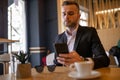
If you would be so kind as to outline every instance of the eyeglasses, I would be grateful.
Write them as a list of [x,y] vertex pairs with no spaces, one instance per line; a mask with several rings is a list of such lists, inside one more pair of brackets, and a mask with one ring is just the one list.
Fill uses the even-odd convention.
[[[38,65],[36,66],[35,67],[36,71],[40,73],[43,72],[44,68],[44,65]],[[48,71],[53,72],[55,70],[56,66],[57,65],[49,65],[48,67],[47,65]]]

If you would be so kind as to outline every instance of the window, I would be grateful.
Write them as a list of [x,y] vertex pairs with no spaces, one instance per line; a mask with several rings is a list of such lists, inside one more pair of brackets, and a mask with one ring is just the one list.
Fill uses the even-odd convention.
[[81,15],[79,24],[83,26],[88,26],[88,10],[85,8],[81,6],[80,7],[80,13]]
[[[26,51],[26,26],[25,11],[25,2],[22,0],[14,0],[13,4],[11,4],[8,8],[8,38],[12,40],[19,40],[19,42],[11,43],[13,44],[9,45],[8,50],[10,52],[15,52],[21,50]],[[17,63],[15,61],[17,60],[13,57],[11,57],[11,65],[9,69],[10,74],[11,72],[15,72],[16,70]]]
[[25,13],[25,2],[22,0],[14,0],[13,4],[11,4],[8,8],[8,38],[14,40],[19,40],[19,42],[14,43],[13,42],[11,46],[9,46],[9,51],[13,51],[24,50],[25,52],[26,48],[26,35],[25,37],[26,33],[25,35],[26,30],[26,26]]

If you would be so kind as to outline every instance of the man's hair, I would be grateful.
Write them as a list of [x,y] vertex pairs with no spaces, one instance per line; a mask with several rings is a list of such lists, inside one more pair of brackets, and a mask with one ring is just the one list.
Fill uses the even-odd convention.
[[68,1],[63,1],[62,6],[69,5],[75,5],[78,9],[79,12],[79,4],[77,2],[73,1],[70,1],[66,0]]

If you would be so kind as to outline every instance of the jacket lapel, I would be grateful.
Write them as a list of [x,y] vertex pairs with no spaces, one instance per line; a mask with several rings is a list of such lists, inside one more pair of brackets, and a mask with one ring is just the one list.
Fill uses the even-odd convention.
[[61,40],[65,43],[67,43],[67,36],[65,35],[65,31],[62,39],[64,40]]
[[74,49],[75,51],[81,38],[82,34],[84,31],[83,31],[81,26],[79,26],[77,32],[75,41],[74,45]]
[[67,43],[67,37],[65,33],[66,32],[64,32],[59,39],[59,41],[57,42],[62,43]]

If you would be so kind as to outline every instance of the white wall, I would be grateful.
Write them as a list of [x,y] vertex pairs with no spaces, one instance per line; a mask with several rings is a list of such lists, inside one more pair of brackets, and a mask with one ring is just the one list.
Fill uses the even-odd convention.
[[120,38],[120,26],[119,28],[115,28],[107,29],[97,30],[98,34],[103,45],[106,51],[110,51],[108,50],[113,46],[117,45],[118,41]]

